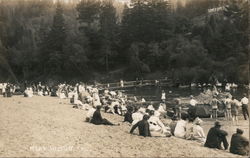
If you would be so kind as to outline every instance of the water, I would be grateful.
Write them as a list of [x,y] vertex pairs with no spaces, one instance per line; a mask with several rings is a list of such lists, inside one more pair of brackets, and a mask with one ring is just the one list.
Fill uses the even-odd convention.
[[[153,86],[149,86],[147,87],[138,87],[125,90],[125,93],[129,96],[135,96],[139,99],[143,98],[147,101],[160,101],[161,99],[161,94],[162,90],[164,90],[166,94],[166,100],[169,101],[173,100],[174,98],[181,97],[190,97],[190,95],[197,96],[202,92],[204,91],[204,88],[189,87],[185,88],[166,87],[159,87]],[[245,88],[234,88],[236,89],[231,89],[230,93],[237,99],[240,100],[243,96],[243,94],[248,92],[249,91]],[[218,88],[218,90],[220,90],[223,92],[225,92],[224,88]]]

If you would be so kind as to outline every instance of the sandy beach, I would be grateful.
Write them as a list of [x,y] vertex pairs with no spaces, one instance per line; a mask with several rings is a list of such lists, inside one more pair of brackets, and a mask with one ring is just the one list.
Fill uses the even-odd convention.
[[[237,155],[231,154],[227,151],[223,151],[202,147],[199,143],[180,139],[175,137],[165,138],[146,138],[129,134],[131,126],[126,123],[122,123],[123,117],[115,115],[102,113],[103,117],[108,119],[113,122],[122,124],[119,126],[107,126],[101,125],[97,126],[89,123],[84,122],[86,114],[86,111],[78,109],[73,109],[68,99],[60,99],[56,97],[43,97],[35,96],[32,98],[25,98],[22,96],[15,96],[11,98],[3,98],[1,95],[0,100],[0,157],[87,157],[241,157]],[[223,121],[224,126],[222,128],[228,131],[229,135],[227,138],[230,144],[231,135],[235,132],[238,127],[244,129],[244,136],[249,137],[249,122],[241,119],[239,126],[233,126]],[[206,118],[203,125],[206,134],[213,125],[214,121]],[[169,120],[164,120],[164,122],[169,122]]]

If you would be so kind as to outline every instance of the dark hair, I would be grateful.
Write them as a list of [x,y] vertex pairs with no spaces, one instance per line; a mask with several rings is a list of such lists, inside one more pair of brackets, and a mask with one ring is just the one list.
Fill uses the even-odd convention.
[[150,116],[154,115],[155,110],[154,112],[154,110],[150,110],[149,113]]
[[146,113],[150,113],[151,110],[150,109],[146,109],[145,113],[146,111]]
[[171,119],[171,120],[176,121],[177,120],[177,116],[174,115]]
[[237,127],[236,132],[239,134],[243,134],[244,131],[238,128]]
[[160,105],[156,103],[154,103],[153,106],[155,110],[158,110]]
[[97,108],[95,109],[100,110],[101,108],[101,106],[99,105],[95,107]]
[[150,116],[146,114],[146,115],[143,116],[143,120],[147,120],[151,117]]
[[187,120],[188,116],[188,114],[184,113],[181,114],[181,119],[183,120]]

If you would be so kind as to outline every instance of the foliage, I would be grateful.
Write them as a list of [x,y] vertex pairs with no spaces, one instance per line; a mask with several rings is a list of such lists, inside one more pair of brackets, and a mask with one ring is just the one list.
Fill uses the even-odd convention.
[[27,80],[33,81],[57,79],[66,80],[82,80],[87,81],[95,79],[109,81],[122,78],[127,79],[132,79],[150,76],[150,74],[165,75],[186,84],[193,82],[207,83],[212,76],[216,76],[220,81],[227,80],[231,82],[247,83],[249,78],[248,33],[248,14],[249,4],[243,0],[230,0],[226,1],[212,0],[188,0],[185,6],[178,4],[174,10],[170,1],[160,0],[132,0],[131,6],[123,6],[116,1],[108,0],[104,1],[96,0],[82,0],[78,2],[73,1],[69,3],[54,3],[50,0],[39,1],[35,0],[13,0],[11,1],[0,1],[0,65],[1,81],[16,80],[22,81]]

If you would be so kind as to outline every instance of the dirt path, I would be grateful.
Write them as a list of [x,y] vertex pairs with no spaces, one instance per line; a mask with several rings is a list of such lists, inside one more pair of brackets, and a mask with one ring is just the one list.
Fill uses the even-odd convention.
[[[222,151],[201,147],[198,143],[184,140],[173,137],[169,138],[145,138],[134,135],[128,133],[131,127],[125,123],[121,123],[121,126],[114,127],[101,125],[97,126],[82,121],[85,119],[86,112],[82,110],[74,109],[68,104],[69,100],[60,100],[59,98],[47,97],[40,97],[36,96],[32,98],[25,98],[22,96],[15,96],[11,98],[3,98],[1,95],[0,100],[0,157],[15,157],[19,156],[23,157],[27,156],[38,157],[84,157],[138,157],[237,157],[227,151]],[[113,122],[117,123],[122,121],[121,117],[108,114],[103,114],[103,116]],[[246,136],[249,137],[248,121],[241,121],[241,127],[245,129]],[[236,128],[225,124],[225,128],[232,131],[228,138],[230,142],[231,134]],[[205,124],[205,133],[211,127],[212,123],[211,121]]]

